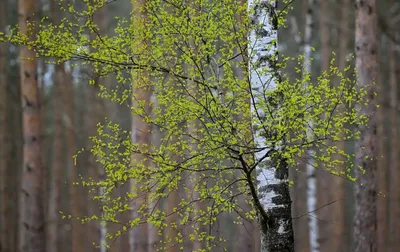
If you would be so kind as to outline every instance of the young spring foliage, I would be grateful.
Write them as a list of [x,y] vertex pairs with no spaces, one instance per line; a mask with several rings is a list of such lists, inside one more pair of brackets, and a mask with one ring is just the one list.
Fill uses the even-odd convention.
[[[367,104],[365,89],[358,88],[353,78],[349,78],[350,66],[341,71],[332,63],[330,71],[322,73],[313,85],[304,85],[312,81],[309,73],[299,79],[292,79],[285,72],[287,61],[299,61],[295,72],[302,73],[302,56],[296,58],[283,58],[277,66],[281,73],[275,90],[252,90],[248,75],[248,32],[255,28],[247,12],[247,5],[235,0],[206,1],[202,0],[156,0],[148,1],[140,10],[144,15],[131,15],[129,19],[115,17],[117,24],[108,35],[100,36],[97,25],[93,21],[93,13],[105,4],[105,0],[83,0],[87,6],[80,11],[62,1],[60,7],[69,14],[59,25],[51,24],[45,17],[39,24],[31,24],[32,29],[38,27],[34,41],[20,34],[18,28],[12,29],[9,35],[1,34],[0,39],[11,43],[27,45],[37,53],[37,57],[49,57],[54,63],[68,61],[78,66],[90,65],[97,77],[88,82],[100,86],[100,96],[122,104],[134,100],[136,105],[131,107],[132,115],[142,117],[146,123],[160,130],[160,144],[147,146],[131,142],[130,132],[122,131],[118,124],[109,121],[98,125],[98,135],[91,137],[94,146],[90,151],[105,170],[105,179],[99,182],[93,179],[83,180],[80,184],[91,188],[94,193],[93,199],[99,201],[103,212],[102,216],[80,216],[81,222],[94,221],[121,223],[121,230],[106,235],[110,240],[114,240],[129,229],[145,223],[158,227],[161,231],[169,226],[177,229],[177,237],[165,237],[159,248],[165,251],[172,243],[181,247],[185,239],[206,242],[206,252],[224,239],[216,237],[212,231],[218,215],[224,212],[235,213],[238,217],[237,223],[241,223],[241,218],[253,219],[261,209],[257,203],[256,182],[253,173],[258,164],[268,159],[283,159],[292,167],[296,166],[299,158],[312,146],[316,151],[312,159],[334,174],[352,179],[349,174],[351,167],[346,172],[334,170],[338,163],[343,161],[333,159],[338,154],[351,161],[350,156],[334,145],[334,141],[358,139],[359,134],[348,129],[347,125],[367,125],[368,115],[360,114],[355,104]],[[167,212],[159,205],[171,192],[181,190],[186,192],[173,212]],[[123,224],[119,213],[130,211],[132,202],[146,195],[147,203],[141,206],[135,219]],[[124,196],[114,198],[115,192],[132,180],[137,184]],[[254,158],[255,154],[281,143],[285,139],[283,147],[262,158]],[[133,89],[151,90],[152,100],[139,100]],[[257,96],[256,110],[263,112],[263,119],[252,117],[250,98]],[[246,197],[253,209],[245,213],[238,204],[238,197]],[[116,76],[115,89],[102,84],[101,78],[110,75]],[[258,126],[257,134],[263,138],[264,146],[255,146],[252,125]],[[179,215],[179,223],[167,223],[166,217],[173,214]],[[207,206],[203,209],[198,209],[193,206],[195,202],[202,202]],[[140,162],[132,162],[132,155],[143,157]],[[340,78],[340,84],[333,86],[330,80]],[[145,107],[149,102],[153,113],[147,114]],[[309,122],[313,122],[312,134],[308,134]],[[185,226],[191,227],[189,234],[182,231]],[[278,22],[282,24],[284,15],[280,12]],[[198,224],[205,226],[208,232],[201,231]],[[104,194],[96,194],[98,188],[103,188]]]

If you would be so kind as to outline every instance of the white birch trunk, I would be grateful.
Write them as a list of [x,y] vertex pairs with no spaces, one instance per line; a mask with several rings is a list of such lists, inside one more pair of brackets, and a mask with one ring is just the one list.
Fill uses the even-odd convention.
[[[263,0],[260,1],[248,0],[248,8],[254,28],[251,30],[249,40],[249,68],[252,98],[251,99],[251,108],[253,117],[254,139],[256,146],[262,148],[266,147],[266,142],[265,133],[260,125],[265,116],[265,108],[259,106],[264,92],[275,90],[277,83],[277,79],[278,73],[276,68],[277,56],[277,21],[275,18],[277,5],[275,1]],[[259,217],[261,238],[261,252],[294,251],[292,223],[290,207],[291,203],[288,186],[288,170],[284,160],[277,162],[269,158],[265,158],[268,152],[272,153],[271,149],[263,149],[265,151],[255,152],[255,162],[264,159],[256,169],[257,177],[259,206],[256,206],[259,213]],[[282,143],[276,143],[275,148],[281,148]]]
[[[308,218],[309,234],[310,252],[319,252],[319,248],[320,248],[318,240],[319,229],[318,228],[318,221],[317,217],[313,213],[317,206],[317,195],[316,176],[314,164],[314,160],[313,156],[315,151],[312,149],[307,150],[307,162],[306,166],[307,178],[307,202]],[[306,16],[306,21],[304,37],[304,48],[303,77],[311,73],[311,56],[312,52],[311,45],[312,36],[313,16],[313,8],[315,5],[315,0],[308,0],[308,8]],[[313,124],[312,120],[309,124],[309,128],[307,134],[308,139],[312,139],[313,131]],[[311,83],[307,83],[306,85],[311,85]]]
[[[102,223],[100,223],[100,252],[107,252],[107,239],[106,241],[107,227],[106,222]],[[103,196],[104,194],[104,189],[105,188],[101,187],[99,189],[99,195]],[[101,171],[101,179],[103,180],[105,175],[104,174],[104,170],[103,172]]]

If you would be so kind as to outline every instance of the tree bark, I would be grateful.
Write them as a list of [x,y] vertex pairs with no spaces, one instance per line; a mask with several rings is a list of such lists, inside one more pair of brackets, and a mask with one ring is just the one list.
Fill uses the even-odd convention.
[[[82,216],[82,208],[83,206],[81,202],[83,199],[78,194],[78,188],[73,184],[78,182],[78,171],[77,167],[74,163],[73,158],[76,152],[77,145],[76,140],[76,130],[74,116],[74,84],[72,74],[72,67],[69,72],[66,72],[66,77],[64,92],[62,93],[62,97],[64,105],[63,118],[65,129],[67,148],[66,152],[67,154],[67,172],[69,187],[69,194],[71,215],[76,218]],[[78,220],[72,219],[71,222],[71,230],[72,234],[71,239],[72,244],[71,244],[73,252],[84,252],[83,237],[84,237],[83,226]]]
[[331,35],[330,37],[329,18],[330,20],[329,0],[320,0],[320,21],[319,25],[321,45],[321,70],[324,71],[329,71],[330,57],[331,56],[330,43]]
[[[255,188],[251,184],[249,185],[253,192],[253,198],[259,215],[259,220],[261,236],[261,251],[264,252],[294,251],[294,243],[291,213],[291,203],[288,184],[288,167],[285,160],[264,160],[256,169],[257,174],[258,190],[258,197],[254,195]],[[251,107],[253,116],[258,119],[258,115],[264,113],[261,109],[257,108],[258,100],[260,96],[259,92],[264,92],[265,89],[272,90],[276,89],[278,71],[277,66],[277,22],[276,18],[277,5],[277,1],[253,1],[251,0],[247,2],[249,11],[251,14],[252,23],[256,25],[257,29],[251,30],[249,40],[250,77],[252,100]],[[253,131],[255,144],[258,146],[264,146],[264,139],[257,128]],[[256,161],[259,160],[267,154],[267,150],[255,154]],[[248,181],[251,181],[251,174],[247,173]],[[276,143],[282,146],[277,148],[282,148],[285,143]],[[270,46],[269,50],[265,50],[266,46]],[[264,84],[268,82],[268,87]],[[268,150],[273,152],[276,150]]]
[[[65,86],[62,93],[63,105],[64,103],[63,117],[62,117],[65,130],[66,140],[66,150],[67,160],[66,164],[67,168],[69,201],[69,205],[72,217],[73,217],[70,222],[71,228],[71,250],[74,252],[85,252],[84,238],[85,238],[84,226],[80,221],[74,218],[83,217],[84,203],[83,205],[84,197],[79,192],[78,187],[74,183],[79,183],[78,168],[74,161],[73,157],[76,153],[77,149],[77,123],[74,114],[74,79],[73,75],[74,69],[70,61],[69,68],[66,66],[65,73]],[[68,4],[72,4],[72,0],[68,0]]]
[[[345,211],[345,182],[346,178],[341,176],[334,176],[332,179],[332,187],[331,191],[332,201],[336,201],[332,205],[332,224],[331,239],[331,252],[350,250],[352,248],[346,248],[346,234]],[[340,17],[339,26],[339,32],[340,34],[338,56],[338,66],[340,71],[344,71],[346,64],[346,59],[349,47],[350,32],[350,0],[343,0],[340,4],[340,14],[336,16]],[[342,161],[344,165],[337,165],[336,170],[337,172],[341,173],[346,171],[346,160],[340,155],[335,155],[334,159]],[[340,141],[335,145],[341,150],[345,150],[345,141]],[[339,78],[335,78],[335,85],[339,85],[341,80]]]
[[[311,213],[317,209],[317,192],[316,173],[314,165],[314,160],[313,156],[316,151],[310,148],[307,152],[307,160],[306,164],[307,180],[307,202],[308,218],[309,234],[310,250],[313,252],[318,252],[320,248],[318,236],[319,232],[318,219]],[[315,0],[309,0],[308,2],[306,18],[304,38],[304,50],[303,73],[304,76],[311,74],[312,69],[311,66],[311,57],[312,51],[311,46],[312,42],[313,20],[313,9],[315,4]],[[311,137],[313,133],[313,122],[309,122],[309,128],[307,134]],[[312,85],[310,82],[305,85]]]
[[178,214],[174,213],[174,209],[175,209],[180,206],[178,205],[179,199],[178,190],[174,190],[174,191],[169,192],[167,202],[167,210],[166,212],[168,216],[166,220],[168,224],[168,226],[166,232],[166,237],[167,235],[169,241],[167,245],[167,251],[170,252],[178,252],[179,250],[179,245],[176,240],[178,236],[178,231],[179,219]]
[[[9,150],[9,136],[7,118],[8,120],[8,99],[7,95],[8,91],[7,86],[7,58],[8,54],[7,52],[8,48],[6,43],[1,43],[0,46],[0,205],[1,203],[0,212],[0,251],[8,252],[10,248],[11,234],[10,233],[10,223],[8,214],[10,198],[8,194],[10,181],[7,181],[9,173],[9,164],[8,160]],[[5,33],[7,25],[7,16],[8,0],[2,0],[0,3],[0,31]]]
[[[62,116],[64,111],[62,98],[63,94],[63,81],[65,77],[64,63],[55,65],[55,71],[53,74],[53,110],[52,108],[53,116],[53,125],[54,133],[53,135],[54,139],[52,145],[53,150],[52,157],[52,161],[50,169],[51,170],[49,179],[50,181],[50,186],[48,202],[46,237],[46,241],[47,251],[59,250],[59,229],[60,223],[59,219],[60,217],[59,213],[61,205],[60,199],[61,197],[61,179],[63,167],[63,156],[64,152],[63,147],[63,129]],[[53,0],[51,3],[51,11],[52,21],[55,25],[59,24],[60,14],[57,10],[58,6]]]
[[[136,143],[140,145],[143,150],[150,147],[151,141],[150,127],[141,117],[137,116],[132,116],[132,143]],[[136,227],[131,230],[130,239],[131,252],[147,252],[148,244],[148,225],[145,223],[140,226],[141,227]],[[147,114],[151,114],[150,100],[151,96],[151,90],[145,90],[142,88],[134,88],[135,99],[132,106],[138,106],[137,101],[144,101],[145,110]],[[132,202],[132,219],[139,217],[137,214],[137,210],[143,205],[147,204],[147,195],[141,195]],[[139,155],[132,155],[132,162],[141,164],[142,163],[147,166],[149,166],[149,161],[144,160],[143,156]],[[145,81],[148,77],[145,73],[143,74],[147,76],[142,76],[135,79],[138,81]],[[131,187],[138,187],[133,180]]]
[[366,113],[369,117],[369,121],[367,126],[363,126],[360,130],[361,134],[360,145],[356,152],[356,164],[355,172],[357,179],[357,183],[355,188],[356,204],[354,220],[354,230],[355,252],[377,252],[377,213],[376,209],[377,193],[376,185],[377,183],[377,152],[376,143],[378,142],[377,133],[377,120],[375,111],[377,103],[375,95],[378,85],[373,83],[377,81],[378,73],[378,62],[377,55],[378,51],[377,40],[377,12],[375,0],[356,0],[356,32],[355,37],[357,78],[360,86],[366,88],[369,104],[361,108],[361,113]]
[[[88,104],[87,127],[89,136],[97,135],[97,124],[104,119],[106,114],[104,101],[99,95],[100,91],[100,87],[102,80],[93,67],[89,69],[91,79],[94,80],[93,84],[88,85],[87,95]],[[88,232],[88,237],[89,247],[88,251],[102,251],[106,249],[101,245],[105,240],[106,226],[100,223],[101,215],[102,203],[95,200],[93,200],[93,196],[103,194],[102,188],[97,188],[99,191],[93,191],[87,196],[89,197],[87,208],[89,216],[95,215],[100,219],[97,221],[92,221],[87,224]],[[91,40],[97,39],[98,36],[103,36],[107,27],[106,7],[104,6],[95,11],[93,15],[93,22],[97,27],[90,27],[90,36]],[[94,155],[89,155],[88,160],[88,174],[94,181],[98,182],[102,179],[103,167],[97,163]],[[89,143],[88,150],[93,146]],[[93,4],[96,1],[92,1]]]
[[[133,90],[134,97],[132,100],[132,107],[140,106],[140,102],[144,102],[143,106],[146,114],[150,116],[151,112],[150,100],[152,95],[151,90],[144,83],[149,82],[149,74],[145,71],[138,70],[137,72],[133,73],[134,77]],[[139,116],[132,116],[132,131],[131,140],[133,144],[138,144],[143,151],[149,150],[151,143],[151,129],[149,124],[145,122],[145,120]],[[137,227],[130,229],[130,252],[147,252],[148,246],[148,223],[144,223]],[[144,25],[146,21],[146,14],[143,10],[145,5],[147,4],[147,0],[138,0],[133,6],[133,12],[137,19],[137,25]],[[132,205],[131,220],[140,217],[137,210],[144,205],[148,204],[148,194],[142,194],[137,199],[132,200]],[[150,163],[148,159],[145,160],[142,155],[132,154],[132,163],[142,164],[149,167]],[[132,46],[136,49],[139,45],[146,48],[147,44],[140,44],[140,41],[133,41]],[[131,179],[131,188],[138,188],[139,186]],[[148,42],[142,38],[146,43]]]
[[[390,103],[390,126],[391,130],[390,135],[390,144],[389,177],[389,184],[390,188],[389,192],[389,217],[388,219],[384,212],[387,201],[380,193],[377,200],[382,204],[378,204],[378,216],[379,220],[378,231],[378,247],[386,246],[382,249],[387,249],[386,244],[388,242],[390,251],[397,251],[400,247],[400,241],[396,235],[397,231],[400,226],[400,188],[399,190],[400,183],[400,179],[398,147],[398,109],[397,111],[398,104],[397,100],[398,98],[398,94],[396,70],[397,66],[396,57],[397,57],[396,44],[389,39],[388,44],[389,77]],[[384,239],[388,234],[383,228],[387,227],[387,219],[389,220],[389,239]],[[383,118],[380,121],[380,128],[383,128],[386,123]],[[384,173],[383,169],[387,168],[379,165],[379,174]],[[383,129],[380,132],[380,138],[385,139]],[[381,187],[385,187],[383,181],[380,185],[379,191],[383,191]]]
[[[13,241],[12,236],[13,236],[12,229],[13,231],[10,215],[9,213],[12,199],[10,193],[9,195],[10,189],[13,184],[9,178],[11,174],[9,167],[10,165],[9,159],[10,143],[9,141],[10,137],[8,125],[8,121],[9,117],[8,113],[8,104],[9,100],[7,96],[8,92],[8,87],[7,89],[8,82],[7,78],[8,76],[7,71],[8,63],[7,59],[8,53],[7,54],[8,47],[6,43],[1,43],[0,46],[0,205],[1,203],[0,212],[0,251],[11,251],[12,246],[11,242]],[[7,26],[7,12],[8,4],[6,0],[0,1],[0,32],[6,32]]]
[[[107,34],[108,18],[108,9],[106,4],[99,8],[94,15],[94,22],[98,27],[97,36],[103,36]],[[106,237],[107,231],[107,227],[106,223],[102,224],[99,224],[98,228],[100,233],[99,236],[100,252],[106,252],[107,248],[106,246],[107,242]],[[97,109],[98,116],[98,120],[102,120],[104,115],[108,113],[106,111],[106,107],[102,98],[98,97],[99,90],[97,86],[96,97]],[[103,167],[97,165],[97,169],[98,169],[96,177],[100,180],[104,180],[105,176],[105,172]],[[99,189],[99,194],[102,195],[104,194],[104,190],[101,186]],[[102,79],[102,83],[106,81],[105,79]]]
[[[158,252],[159,250],[160,240],[161,236],[158,234],[163,230],[159,228],[150,224],[148,224],[148,251],[146,252]],[[154,125],[152,125],[151,130],[151,140],[150,140],[153,146],[157,146],[156,148],[160,146],[161,144],[161,139],[163,138],[163,134],[160,129],[160,128]],[[160,209],[163,204],[156,201],[150,201],[150,199],[148,203],[149,207],[149,211],[154,211],[154,209]],[[155,98],[152,102],[154,107],[158,107],[157,101]],[[151,195],[152,194],[156,193],[156,189],[152,187],[151,191]],[[152,117],[153,117],[157,116],[152,110]],[[151,168],[153,168],[155,163],[151,163]]]
[[[20,50],[21,62],[20,66],[21,86],[21,95],[23,115],[24,155],[24,160],[22,173],[21,204],[21,222],[20,251],[46,251],[45,242],[45,227],[43,201],[43,193],[44,189],[43,184],[44,172],[41,155],[41,148],[42,138],[40,129],[41,125],[40,112],[41,104],[37,81],[37,63],[35,57],[35,52],[22,45]],[[33,0],[27,0],[23,1],[19,1],[19,23],[21,34],[29,34],[29,29],[26,22],[31,22],[36,19],[37,7],[37,1]]]
[[[320,9],[319,13],[320,17],[319,28],[321,47],[320,53],[321,57],[320,63],[322,72],[325,71],[329,72],[330,59],[331,55],[331,45],[330,41],[331,39],[329,23],[330,17],[330,11],[329,0],[320,0]],[[319,242],[321,251],[330,251],[331,247],[331,213],[331,209],[328,207],[324,207],[319,209],[317,213],[319,230]],[[317,197],[318,207],[324,206],[330,203],[332,199],[332,194],[331,190],[332,186],[331,179],[331,175],[327,172],[323,171],[324,167],[321,167],[321,171],[317,173]]]
[[[309,235],[310,231],[305,232],[305,228],[308,226],[309,216],[302,216],[303,214],[308,212],[307,198],[308,190],[306,164],[308,158],[304,157],[308,154],[306,152],[294,171],[289,174],[289,179],[295,184],[290,189],[290,194],[293,200],[292,207],[293,225],[295,241],[295,251],[303,252],[304,251],[310,251],[310,240]],[[301,38],[300,28],[306,27],[306,22],[308,7],[308,0],[302,0],[300,6],[302,10],[301,13],[301,18],[296,19],[293,15],[290,20],[291,22],[292,33],[297,46],[297,53],[304,53],[303,39]]]
[[[97,125],[101,120],[103,113],[103,108],[101,99],[97,96],[99,91],[99,81],[97,77],[95,77],[95,81],[93,85],[89,85],[88,90],[88,99],[89,101],[88,108],[89,115],[86,115],[90,118],[88,124],[89,136],[96,135],[97,133]],[[88,251],[97,251],[93,243],[98,247],[100,240],[100,223],[97,221],[92,221],[87,224],[88,231],[89,247]],[[89,175],[94,181],[98,181],[99,177],[99,172],[101,168],[98,163],[96,163],[94,155],[89,155],[89,161],[88,171]],[[98,207],[99,203],[93,199],[93,194],[89,192],[88,209],[89,216],[97,215],[100,219],[100,212]]]
[[62,82],[65,76],[64,64],[55,65],[55,72],[53,78],[54,93],[53,98],[54,98],[53,109],[53,119],[54,121],[53,126],[54,132],[53,149],[51,169],[50,180],[50,186],[48,203],[47,234],[46,240],[47,250],[48,251],[58,250],[58,242],[59,220],[60,216],[59,213],[61,205],[60,199],[61,197],[61,180],[63,165],[63,128],[62,121],[63,107],[62,96],[63,91]]

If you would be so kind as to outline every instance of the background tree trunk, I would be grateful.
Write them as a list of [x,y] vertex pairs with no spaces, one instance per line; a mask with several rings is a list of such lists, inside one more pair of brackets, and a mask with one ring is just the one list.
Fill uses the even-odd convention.
[[[307,205],[307,179],[306,164],[307,160],[304,156],[297,166],[290,173],[290,179],[295,183],[290,189],[291,198],[293,199],[292,207],[293,225],[294,233],[295,251],[300,252],[310,252],[310,242],[309,235],[310,233],[308,225],[308,216],[303,214],[308,212]],[[304,53],[304,43],[301,31],[305,30],[306,24],[306,19],[308,7],[308,0],[302,0],[301,2],[297,2],[297,7],[302,10],[297,17],[293,16],[291,18],[291,33],[297,49],[294,53],[298,54]],[[315,215],[319,212],[313,214]],[[316,218],[317,222],[318,218]]]
[[[59,213],[61,205],[60,199],[61,191],[61,179],[64,161],[63,138],[63,122],[62,124],[63,106],[62,96],[63,90],[63,81],[65,77],[64,63],[59,65],[55,65],[55,71],[53,75],[54,98],[53,107],[53,124],[54,132],[53,149],[50,179],[50,186],[48,203],[47,222],[47,234],[46,239],[47,251],[59,250],[58,245],[59,240],[58,238],[60,219],[61,217]],[[53,17],[57,16],[53,11]]]
[[[47,216],[46,241],[47,251],[52,251],[54,250],[59,251],[59,238],[60,216],[59,212],[61,209],[61,203],[60,199],[61,193],[61,180],[64,161],[63,138],[63,126],[62,117],[64,112],[62,96],[63,96],[63,82],[65,78],[65,72],[64,63],[54,65],[55,70],[52,77],[53,83],[53,102],[52,106],[53,118],[53,140],[52,145],[53,149],[49,180],[50,186],[49,191]],[[58,4],[54,1],[50,2],[51,8],[51,17],[54,24],[58,25],[60,22],[61,14],[58,10]]]
[[179,218],[177,214],[173,212],[175,211],[173,210],[180,206],[177,204],[179,203],[179,199],[178,190],[176,190],[168,193],[167,206],[166,212],[168,216],[166,220],[168,224],[167,230],[166,231],[166,235],[170,241],[167,245],[167,251],[170,252],[178,252],[179,250],[180,244],[178,244],[176,240],[178,237]]
[[83,199],[81,195],[78,195],[78,188],[73,184],[79,182],[78,177],[78,171],[77,167],[74,163],[73,157],[77,151],[76,134],[76,123],[74,119],[74,90],[73,71],[72,66],[66,73],[65,80],[65,86],[63,90],[62,97],[64,105],[63,121],[65,126],[67,162],[66,161],[69,190],[69,195],[71,215],[74,217],[71,221],[71,248],[73,252],[85,252],[83,242],[84,233],[83,230],[83,225],[77,220],[75,218],[82,215],[82,203]]
[[[394,140],[391,136],[391,155],[394,156],[391,161],[394,166],[394,169],[400,169],[399,160],[400,159],[399,152],[400,148],[399,141],[400,136],[399,129],[399,103],[400,99],[399,92],[399,85],[398,81],[400,80],[400,66],[399,62],[400,58],[399,45],[397,42],[395,48],[397,53],[393,55],[395,57],[394,61],[395,65],[393,70],[395,71],[396,75],[396,83],[392,84],[396,85],[397,95],[396,97],[392,97],[391,99],[397,98],[397,103],[396,101],[395,107],[391,107],[392,115],[392,121],[396,122],[396,137]],[[398,177],[398,182],[395,193],[396,193],[397,197],[393,199],[389,194],[389,198],[393,201],[397,201],[396,216],[392,216],[397,219],[397,226],[396,233],[391,233],[391,236],[397,237],[396,236],[397,231],[400,226],[400,192],[400,180]],[[395,33],[395,37],[398,42],[400,37],[400,32],[398,24],[399,24],[399,5],[397,5],[397,10],[396,21],[392,23],[392,27],[396,27]],[[400,248],[400,242],[397,238],[397,246],[390,251],[398,251]],[[392,94],[395,91],[390,89]],[[396,171],[398,175],[400,172],[399,170]],[[393,7],[396,6],[393,3]],[[391,165],[389,169],[392,169]]]
[[[23,114],[24,155],[24,161],[22,173],[21,208],[21,224],[20,251],[45,251],[45,229],[43,201],[43,181],[44,177],[42,160],[41,155],[41,145],[42,141],[41,130],[40,110],[41,106],[40,95],[37,83],[37,63],[35,57],[35,52],[22,45],[20,50],[21,64],[20,70],[21,82],[21,95]],[[27,21],[31,22],[36,19],[37,7],[37,1],[33,0],[27,0],[23,1],[19,1],[19,23],[20,29],[23,34],[29,34],[29,29],[26,23]]]
[[[146,149],[150,147],[150,141],[151,137],[149,125],[139,116],[133,116],[132,121],[132,143],[138,143],[141,147]],[[140,227],[132,228],[130,236],[131,252],[146,252],[148,244],[148,225],[144,223]],[[151,94],[150,90],[143,90],[143,88],[134,88],[134,92],[136,101],[133,101],[133,106],[137,106],[137,101],[145,101],[145,109],[147,114],[151,114],[151,108],[149,102],[150,102]],[[147,204],[147,195],[141,195],[132,202],[132,219],[137,217],[137,210],[143,205]],[[147,166],[150,166],[149,161],[144,161],[143,156],[139,155],[133,155],[132,160],[133,163],[142,163]],[[136,81],[146,81],[147,76],[142,76],[136,79]],[[137,187],[133,181],[132,182],[132,187]]]
[[377,12],[375,0],[356,0],[356,32],[355,36],[357,77],[359,85],[367,89],[367,96],[369,100],[368,106],[362,107],[361,112],[366,113],[369,117],[369,121],[368,125],[361,128],[360,148],[357,148],[356,158],[355,173],[357,178],[356,191],[356,208],[354,220],[354,230],[355,252],[377,252],[377,225],[376,210],[377,190],[376,188],[377,180],[376,176],[377,172],[377,152],[376,143],[378,142],[377,135],[377,120],[375,112],[377,103],[375,95],[377,88],[377,84],[372,84],[377,81],[378,73],[378,60],[377,55],[378,51],[377,38]]
[[[396,61],[398,59],[396,47],[398,47],[395,42],[390,39],[388,41],[389,80],[390,100],[389,108],[390,114],[390,159],[386,158],[389,162],[389,173],[390,173],[389,180],[390,190],[388,191],[389,205],[389,239],[385,240],[383,231],[379,226],[381,225],[385,226],[387,219],[386,215],[382,213],[378,215],[378,220],[384,223],[380,222],[378,228],[379,232],[378,241],[378,247],[384,246],[388,242],[390,251],[397,251],[400,247],[400,241],[397,234],[400,226],[400,190],[399,188],[400,184],[399,155],[398,144],[399,138],[398,127],[399,123],[398,116],[398,92],[397,83],[398,79],[396,74],[396,70],[398,65]],[[379,192],[378,197],[378,202],[386,205],[387,201]],[[397,28],[392,23],[390,12],[388,19],[390,28]],[[388,9],[390,9],[392,1],[389,1]],[[380,133],[382,138],[384,133],[382,128]],[[379,203],[378,207],[378,211],[381,210],[382,207]],[[397,39],[397,31],[394,30],[394,35]],[[381,129],[385,122],[381,120]],[[387,167],[378,167],[381,169],[385,169]],[[383,92],[384,88],[383,85],[381,85]],[[384,103],[384,98],[380,100]],[[379,175],[383,171],[378,171]]]
[[[319,242],[321,251],[330,251],[331,247],[330,243],[331,241],[331,209],[327,206],[331,201],[332,197],[331,192],[332,187],[331,180],[332,175],[325,171],[324,167],[320,168],[317,173],[317,197],[319,210],[317,212],[319,231]],[[331,53],[331,34],[329,23],[331,15],[331,7],[328,0],[319,0],[320,7],[319,16],[320,14],[319,31],[320,41],[321,45],[320,50],[320,58],[321,72],[325,71],[329,72]]]
[[[378,111],[379,121],[378,129],[379,139],[379,144],[378,149],[379,153],[378,160],[378,181],[377,186],[378,190],[377,205],[377,220],[378,224],[377,229],[377,247],[378,251],[386,251],[389,246],[388,242],[390,238],[389,230],[388,229],[389,225],[388,221],[390,217],[389,208],[390,201],[389,198],[389,181],[388,175],[390,175],[389,158],[388,156],[389,150],[388,146],[391,141],[387,135],[388,130],[387,130],[385,125],[389,119],[388,111],[383,104],[384,104],[390,101],[389,94],[390,90],[385,87],[385,77],[389,76],[389,83],[393,77],[390,72],[388,75],[383,71],[380,71],[379,76],[379,83],[382,89],[378,97],[379,103],[383,105]],[[387,53],[389,64],[389,68],[393,67],[390,57],[395,56],[388,52]],[[390,51],[390,46],[388,41],[388,50]]]
[[[8,100],[7,93],[8,95],[7,81],[8,73],[7,75],[8,62],[7,58],[8,54],[8,47],[6,43],[0,43],[0,205],[1,203],[0,212],[0,251],[9,252],[11,246],[10,241],[12,241],[11,237],[10,228],[11,228],[10,223],[11,218],[8,216],[9,202],[10,198],[8,194],[10,181],[8,181],[10,171],[8,159],[10,147],[9,146],[9,139],[10,135],[8,129]],[[0,32],[6,32],[8,12],[8,0],[2,0],[0,3]]]
[[[345,247],[346,243],[345,241],[346,237],[345,209],[344,205],[345,201],[345,185],[346,177],[342,176],[332,176],[332,201],[335,201],[332,206],[332,226],[330,238],[331,240],[331,252],[344,251],[351,249]],[[338,56],[338,66],[340,71],[344,71],[346,64],[346,59],[349,47],[350,31],[350,0],[342,0],[339,5],[340,12],[339,17],[339,35],[340,33]],[[336,171],[340,173],[346,172],[346,160],[340,155],[336,155],[335,160],[340,160],[344,164],[336,166]],[[335,145],[341,150],[346,150],[345,141],[340,141]],[[340,85],[340,78],[334,78],[334,85]]]
[[[107,34],[108,26],[108,9],[105,3],[94,15],[94,23],[98,25],[97,36],[103,36]],[[97,86],[96,98],[98,117],[99,121],[104,119],[103,117],[108,114],[106,110],[105,102],[104,98],[98,97],[100,90]],[[107,223],[99,224],[100,234],[99,245],[100,243],[100,252],[106,252],[107,250],[106,244],[107,244],[106,236],[107,232]],[[105,179],[104,171],[105,173],[104,168],[97,164],[97,178],[95,179],[101,180]],[[104,194],[102,186],[99,190],[100,195]],[[104,78],[100,81],[104,82],[103,86],[107,80]]]
[[[149,76],[147,72],[138,69],[133,75],[133,89],[134,99],[132,99],[132,107],[138,107],[140,102],[144,102],[144,111],[150,116],[151,112],[150,100],[152,95],[151,90],[145,88],[148,86],[143,84],[149,82]],[[132,143],[139,145],[144,152],[150,148],[151,140],[151,127],[139,116],[132,116],[132,132],[131,139]],[[147,252],[148,246],[148,226],[146,222],[130,230],[130,252]],[[138,0],[137,2],[133,2],[133,13],[137,18],[136,20],[139,25],[143,25],[146,21],[146,14],[142,8],[147,5],[147,0]],[[147,195],[141,194],[137,199],[132,200],[132,208],[131,219],[140,217],[137,212],[139,208],[148,203],[148,199]],[[132,154],[132,163],[142,164],[149,167],[150,163],[148,159],[144,160],[144,156]],[[132,45],[133,48],[146,48],[148,44],[142,44],[141,41],[135,40]],[[131,184],[131,188],[135,188],[139,187],[132,179]],[[146,42],[145,38],[140,38]],[[139,83],[141,87],[138,87]]]

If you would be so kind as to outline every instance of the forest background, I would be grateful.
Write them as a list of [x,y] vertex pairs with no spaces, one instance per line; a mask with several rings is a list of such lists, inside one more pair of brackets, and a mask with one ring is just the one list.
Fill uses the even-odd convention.
[[[97,134],[97,122],[104,122],[106,118],[119,123],[122,130],[132,130],[132,119],[128,103],[118,104],[98,97],[99,87],[88,83],[94,77],[89,69],[67,63],[62,67],[46,63],[44,59],[39,58],[37,69],[41,103],[41,136],[43,140],[42,155],[45,171],[43,178],[45,185],[45,211],[48,251],[101,251],[92,244],[104,240],[104,228],[95,221],[78,225],[68,218],[62,219],[60,212],[71,213],[71,201],[78,205],[77,214],[84,217],[99,213],[99,202],[93,200],[86,187],[74,187],[72,178],[91,177],[98,180],[102,179],[101,170],[91,154],[85,151],[78,155],[75,163],[72,157],[79,149],[92,147],[89,137]],[[400,2],[393,0],[377,1],[377,18],[380,68],[378,82],[380,107],[377,111],[379,130],[378,146],[379,152],[377,180],[379,185],[378,204],[378,251],[398,251],[400,244],[396,231],[400,229],[400,201],[398,140],[399,136],[398,103],[399,97],[397,84],[400,77],[399,64],[399,44]],[[319,251],[353,251],[354,188],[355,183],[321,170],[315,169],[317,188],[316,209],[309,209],[307,202],[312,201],[309,194],[306,164],[302,163],[289,173],[293,182],[291,188],[293,225],[296,251],[316,251],[311,245],[313,235],[317,232]],[[316,1],[298,0],[292,2],[285,27],[279,28],[279,54],[296,57],[304,53],[307,45],[314,48],[312,53],[311,76],[316,76],[321,72],[329,69],[331,60],[335,58],[335,63],[342,69],[347,59],[354,64],[349,55],[354,52],[355,26],[355,13],[352,0],[330,1],[326,0]],[[22,114],[21,103],[19,47],[1,43],[0,60],[1,88],[0,92],[1,118],[0,146],[1,192],[1,251],[17,251],[20,226],[18,221],[23,153]],[[224,214],[219,217],[216,235],[224,236],[228,241],[225,245],[228,251],[257,251],[259,246],[259,236],[256,223],[234,224],[234,215]],[[117,22],[113,17],[128,17],[132,7],[130,1],[111,1],[93,17],[104,35]],[[1,0],[0,22],[2,31],[7,31],[9,25],[13,26],[18,23],[18,5],[16,1]],[[59,15],[55,2],[41,0],[37,20],[47,16],[54,21]],[[130,251],[129,235],[126,233],[111,243],[109,251]],[[312,17],[312,37],[306,38],[307,20]],[[355,145],[351,142],[343,143],[350,154],[355,152]],[[72,1],[77,10],[86,6],[82,1]],[[120,189],[120,196],[124,195],[129,189],[126,185]],[[107,225],[107,230],[119,229],[118,224]],[[296,78],[300,73],[293,70],[288,73]],[[317,220],[318,230],[313,230],[312,221]],[[157,233],[148,230],[148,235],[158,237]],[[154,142],[158,139],[157,132],[151,136]],[[110,77],[106,85],[113,86],[113,81]],[[147,246],[148,240],[138,242]],[[289,63],[287,70],[294,69]],[[120,217],[129,220],[129,215]],[[188,243],[187,247],[196,246]]]

